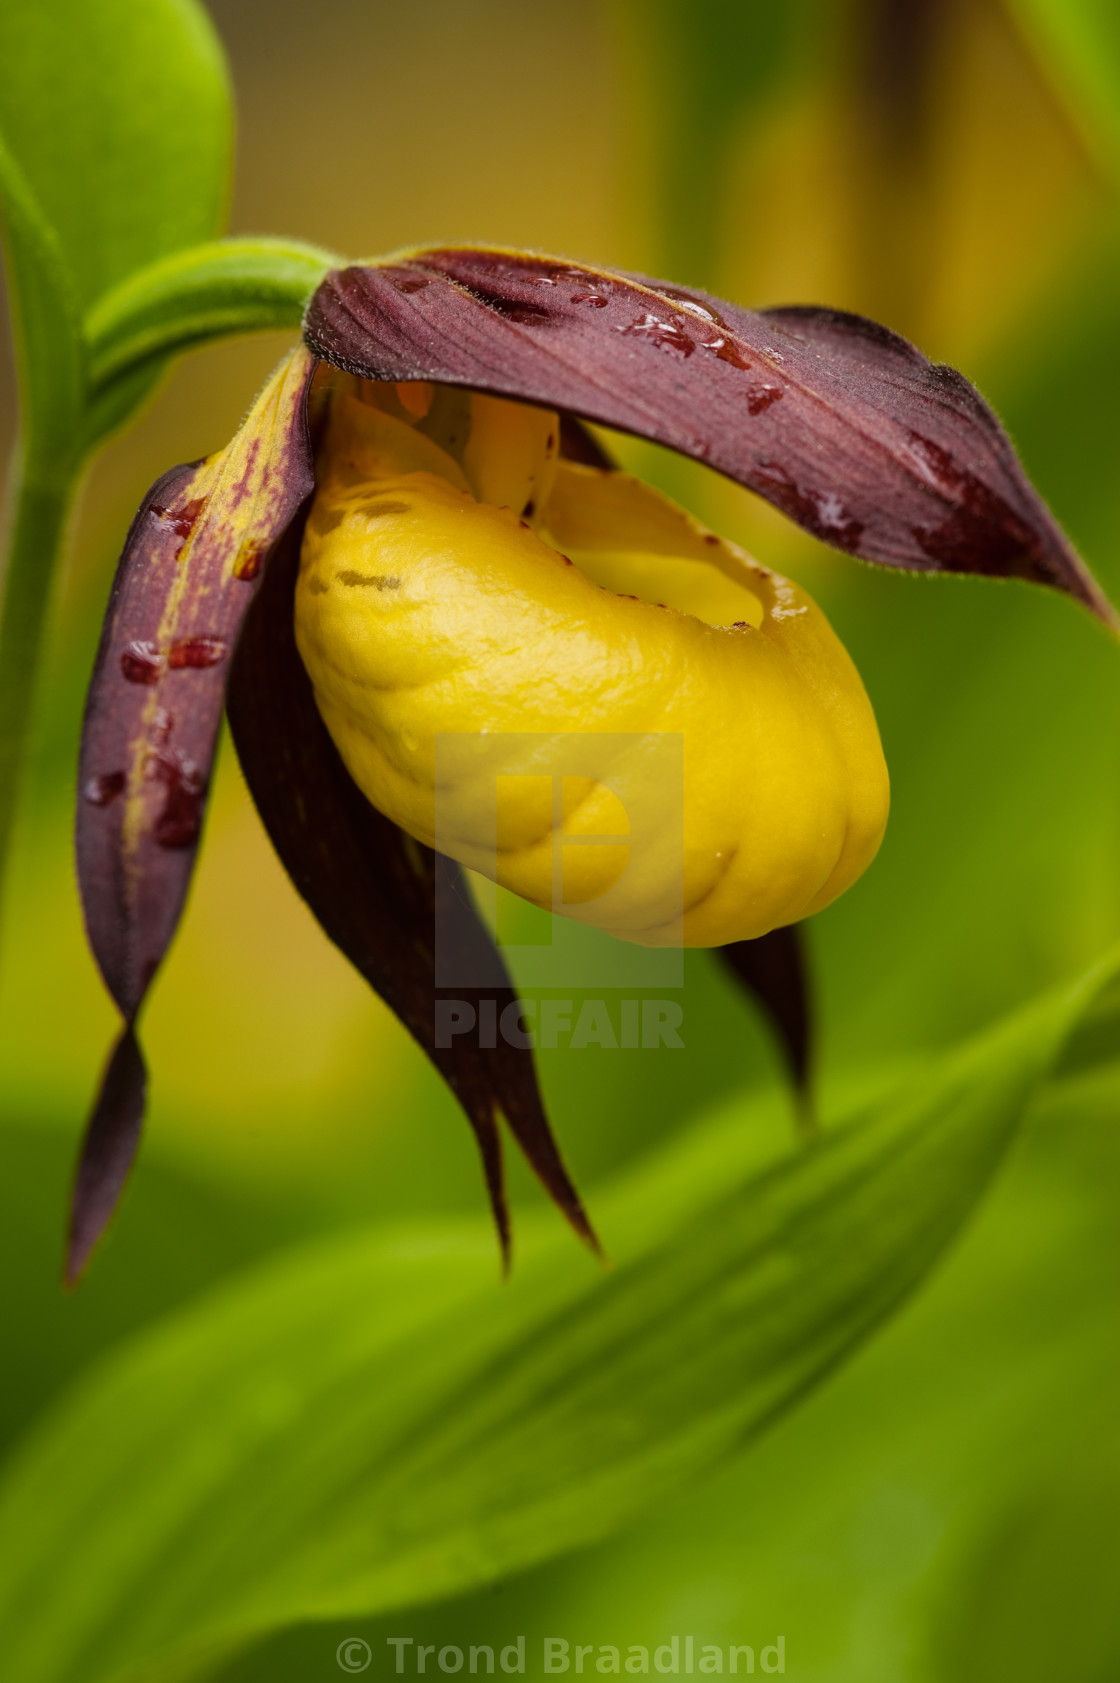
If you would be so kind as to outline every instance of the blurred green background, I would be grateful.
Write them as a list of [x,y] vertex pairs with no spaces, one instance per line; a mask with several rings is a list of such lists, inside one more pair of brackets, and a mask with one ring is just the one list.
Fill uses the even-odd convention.
[[[1106,59],[1063,32],[1042,0],[774,0],[572,0],[558,9],[499,0],[216,1],[209,7],[231,59],[240,115],[232,232],[278,232],[356,255],[455,238],[527,246],[703,285],[743,303],[828,302],[875,316],[973,377],[1006,421],[1033,478],[1114,599],[1120,599],[1120,498],[1114,396],[1120,374],[1120,147]],[[388,1675],[388,1634],[462,1645],[562,1633],[579,1642],[656,1643],[685,1628],[714,1643],[786,1641],[788,1675],[818,1683],[971,1683],[972,1679],[1101,1683],[1120,1674],[1120,1629],[1109,1605],[1120,1565],[1117,1316],[1120,1281],[1120,1074],[1108,1068],[1054,1082],[977,1222],[929,1288],[851,1365],[726,1471],[630,1533],[449,1606],[279,1633],[220,1672],[224,1683],[332,1679],[341,1637],[364,1636]],[[146,1014],[153,1105],[141,1165],[91,1275],[72,1299],[57,1284],[69,1165],[114,1020],[84,946],[70,857],[76,727],[113,562],[140,494],[162,469],[221,445],[287,340],[266,335],[185,358],[137,425],[98,460],[83,499],[56,607],[0,960],[0,1138],[6,1382],[0,1405],[7,1440],[96,1354],[251,1260],[297,1238],[403,1214],[475,1211],[483,1195],[469,1131],[417,1048],[320,934],[271,854],[226,745],[189,913]],[[823,1038],[822,1085],[834,1099],[879,1090],[893,1073],[1085,965],[1120,935],[1120,660],[1106,636],[1070,603],[1011,585],[888,575],[827,552],[744,493],[649,447],[621,441],[622,458],[816,594],[858,663],[876,708],[894,784],[893,816],[881,856],[860,884],[810,926]],[[593,1210],[595,1180],[716,1104],[771,1087],[779,1066],[762,1026],[705,953],[688,955],[682,1052],[544,1052],[540,1068],[558,1137]],[[4,445],[13,429],[10,364],[2,380]],[[538,1196],[513,1164],[517,1202]]]

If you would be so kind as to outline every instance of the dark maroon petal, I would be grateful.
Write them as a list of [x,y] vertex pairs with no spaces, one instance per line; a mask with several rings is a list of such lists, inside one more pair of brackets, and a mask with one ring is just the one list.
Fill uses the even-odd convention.
[[998,419],[966,380],[875,323],[836,311],[802,307],[754,313],[706,295],[647,279],[498,250],[435,249],[416,253],[409,263],[347,268],[328,275],[308,305],[304,334],[314,351],[344,370],[373,379],[423,379],[458,384],[553,407],[648,438],[699,459],[758,493],[824,542],[865,559],[914,570],[988,574],[1048,584],[1080,600],[1114,629],[1115,613],[1032,488]]
[[732,943],[718,949],[721,959],[764,1009],[777,1036],[804,1113],[808,1118],[812,1047],[812,1017],[807,965],[800,931],[796,925],[789,925],[756,939]]
[[[578,1234],[597,1248],[597,1242],[552,1137],[540,1097],[531,1055],[496,1034],[494,1047],[479,1045],[482,1035],[452,1035],[449,1049],[436,1045],[436,1003],[452,996],[469,1004],[480,1018],[480,999],[494,1000],[497,1017],[516,999],[496,950],[473,908],[457,865],[412,840],[368,802],[348,774],[320,717],[295,641],[293,601],[302,523],[296,522],[277,549],[237,650],[228,699],[229,718],[239,759],[257,807],[284,867],[325,931],[416,1038],[455,1093],[476,1135],[504,1258],[508,1257],[510,1234],[497,1120],[503,1116],[539,1178]],[[449,912],[452,944],[473,958],[473,974],[500,973],[505,984],[496,988],[436,989],[434,941],[437,894]]]
[[582,465],[607,470],[615,469],[617,464],[590,430],[575,416],[563,410],[560,414],[560,454],[562,458]]
[[87,703],[81,748],[76,839],[78,873],[89,940],[106,983],[128,1026],[132,1024],[177,925],[193,868],[233,650],[266,553],[314,486],[305,405],[315,360],[300,346],[271,379],[237,436],[225,450],[201,463],[171,470],[148,494],[133,524],[117,571]]
[[146,1069],[132,1026],[125,1027],[108,1062],[100,1090],[83,1139],[73,1189],[64,1280],[69,1287],[75,1285],[114,1210],[133,1163],[139,1141],[145,1102]]

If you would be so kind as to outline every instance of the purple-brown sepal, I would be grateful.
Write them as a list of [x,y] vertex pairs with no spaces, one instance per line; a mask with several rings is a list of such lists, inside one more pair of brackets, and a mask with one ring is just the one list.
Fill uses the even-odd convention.
[[863,317],[813,306],[752,312],[706,294],[631,275],[507,251],[442,248],[416,252],[408,261],[347,268],[327,275],[308,306],[304,337],[319,356],[352,373],[375,379],[440,381],[544,405],[653,440],[706,463],[762,496],[823,542],[863,559],[910,570],[982,574],[1046,584],[1075,597],[1115,630],[1116,614],[1029,482],[998,419],[973,386],[951,368],[932,363],[903,338]]
[[[75,1278],[113,1207],[106,1188],[120,1188],[139,1135],[144,1080],[132,1084],[138,1098],[116,1102],[140,1056],[130,1030],[174,932],[190,883],[224,705],[230,661],[266,557],[314,486],[305,404],[316,360],[301,346],[277,370],[229,447],[200,463],[173,469],[151,489],[132,525],[116,575],[87,703],[80,757],[76,842],[78,873],[87,930],[98,965],[128,1029],[112,1062],[85,1138],[75,1189],[69,1275]],[[92,1155],[102,1154],[106,1133],[113,1135],[113,1176],[89,1167]]]

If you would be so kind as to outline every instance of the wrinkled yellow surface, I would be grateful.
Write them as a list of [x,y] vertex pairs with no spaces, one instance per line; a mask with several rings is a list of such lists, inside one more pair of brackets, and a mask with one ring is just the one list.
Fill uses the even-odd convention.
[[[296,635],[323,719],[353,777],[374,804],[409,832],[533,901],[644,944],[712,945],[760,935],[827,905],[863,872],[879,847],[889,807],[887,774],[871,707],[854,666],[817,607],[797,586],[765,569],[633,477],[560,460],[557,417],[547,411],[422,384],[394,387],[357,382],[336,391],[319,456],[318,487],[304,539],[296,601]],[[573,733],[612,734],[610,772],[554,779],[548,746]],[[658,748],[665,732],[683,744],[683,802]],[[442,769],[436,833],[437,738]],[[536,735],[519,749],[507,733]]]

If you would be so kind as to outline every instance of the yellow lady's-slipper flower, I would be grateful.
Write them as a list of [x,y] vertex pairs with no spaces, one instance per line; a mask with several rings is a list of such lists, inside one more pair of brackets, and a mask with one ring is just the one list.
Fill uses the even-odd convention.
[[[536,798],[532,759],[510,766],[507,733],[624,732],[629,740],[609,786],[588,778],[562,817],[565,837],[609,835],[635,810],[657,811],[660,763],[644,751],[649,735],[680,734],[684,749],[683,872],[660,851],[619,864],[629,849],[569,848],[563,857],[579,879],[566,881],[560,911],[595,924],[605,904],[609,933],[647,945],[709,946],[758,937],[826,906],[867,867],[881,840],[889,805],[887,775],[871,708],[852,662],[811,598],[629,475],[560,459],[558,414],[452,388],[369,386],[336,395],[320,446],[316,493],[306,525],[296,597],[296,638],[320,712],[350,774],[371,803],[417,840],[436,847],[435,744],[440,736],[488,734],[501,744],[442,796],[438,845],[544,909],[554,907],[552,818]],[[519,773],[521,802],[502,811],[503,846],[495,853],[492,778]]]
[[[500,956],[465,892],[458,864],[483,870],[528,900],[644,944],[719,944],[781,1025],[793,1064],[803,1067],[807,1017],[791,926],[840,894],[873,859],[887,815],[887,779],[874,718],[853,664],[809,597],[606,461],[582,422],[626,430],[695,457],[759,494],[833,548],[893,567],[1026,579],[1065,591],[1116,629],[1114,613],[1029,484],[998,421],[969,383],[875,323],[823,308],[753,312],[653,280],[518,253],[458,247],[330,272],[309,301],[303,335],[226,449],[160,479],[132,524],[109,605],[83,732],[77,841],[80,884],[91,946],[125,1023],[89,1123],[76,1181],[67,1272],[76,1278],[110,1215],[138,1143],[146,1082],[134,1022],[177,923],[189,883],[223,707],[257,808],[289,873],[324,928],[416,1036],[460,1100],[477,1137],[503,1248],[510,1242],[497,1124],[503,1118],[573,1227],[592,1233],[550,1133],[525,1042],[493,1031],[520,1008]],[[442,1037],[433,926],[442,905],[453,951],[494,982],[461,990],[479,1034]],[[612,745],[610,766],[564,778],[558,807],[540,801],[541,747],[572,735]],[[670,795],[651,743],[681,742],[684,791]],[[471,746],[441,770],[440,743]],[[635,813],[643,816],[643,847],[627,831]]]

